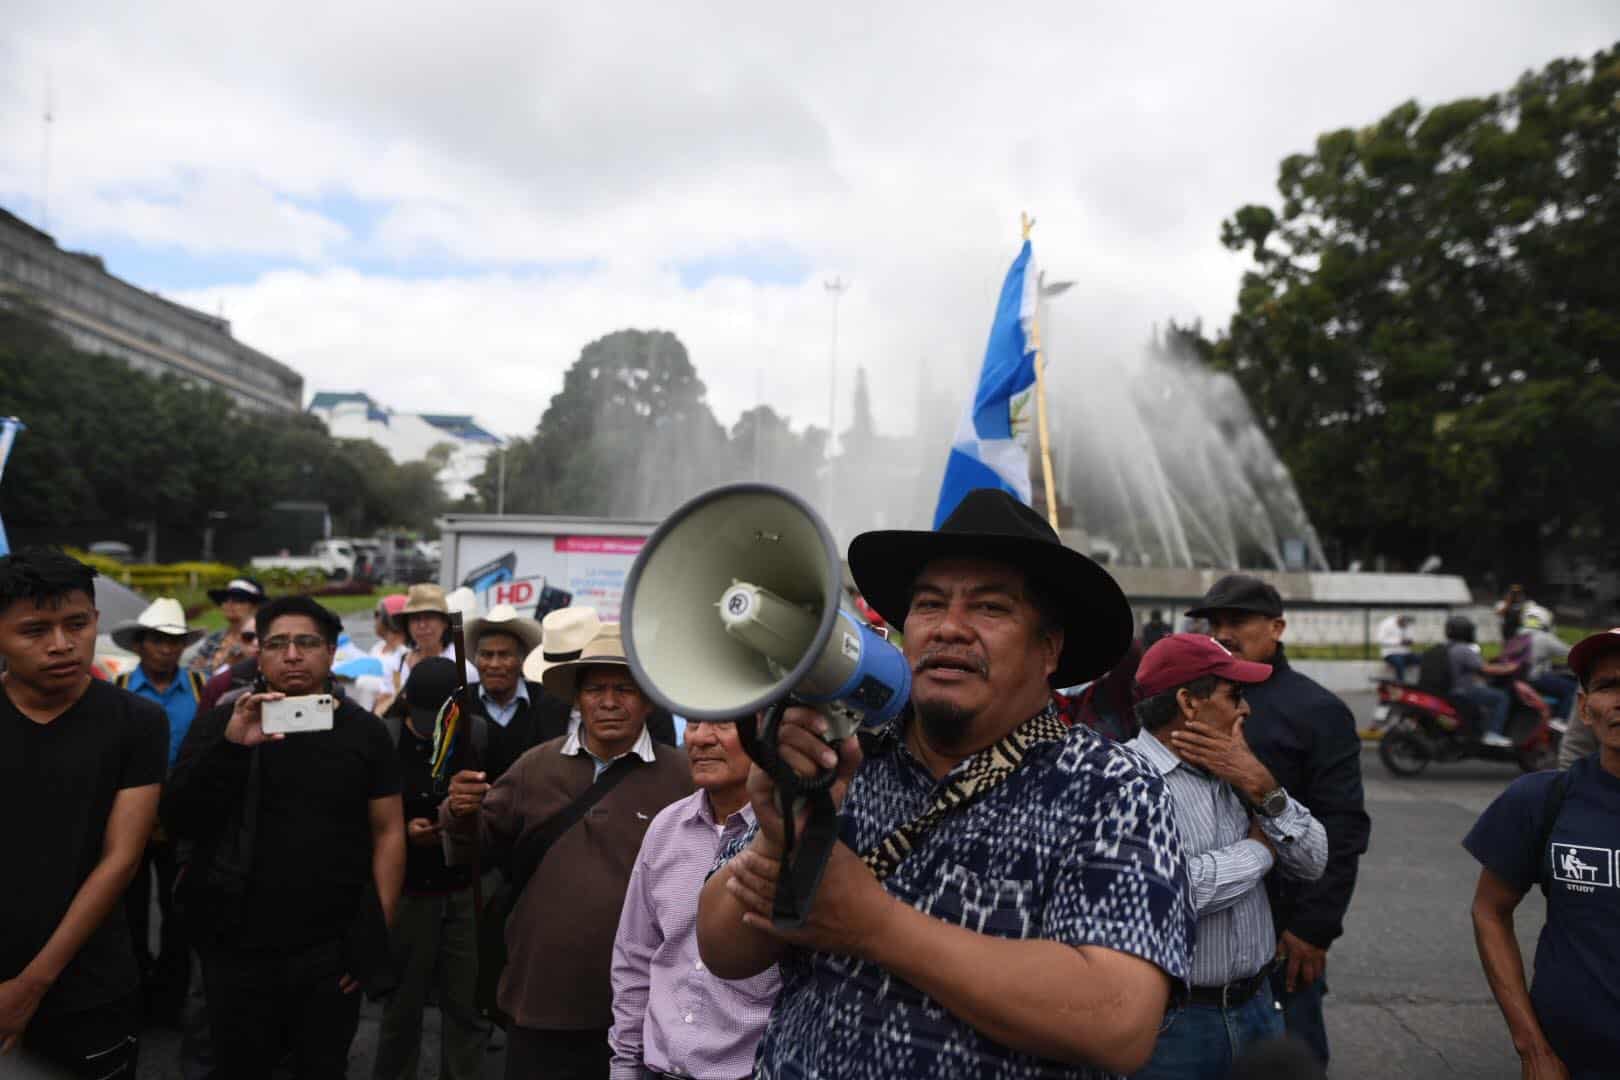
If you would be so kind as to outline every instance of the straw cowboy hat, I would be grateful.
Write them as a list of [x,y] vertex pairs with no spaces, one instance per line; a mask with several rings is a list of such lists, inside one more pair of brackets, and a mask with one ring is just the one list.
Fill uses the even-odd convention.
[[603,625],[595,609],[587,606],[574,606],[553,611],[547,614],[541,623],[543,633],[541,647],[532,650],[524,662],[523,676],[530,681],[540,682],[549,668],[556,664],[577,659],[586,645],[597,636]]
[[515,608],[508,604],[500,604],[493,607],[485,616],[471,620],[466,626],[466,640],[469,651],[476,654],[481,637],[489,633],[504,633],[516,638],[522,643],[522,652],[525,657],[542,646],[543,631],[540,623],[531,618],[519,615]]
[[446,599],[446,607],[453,613],[458,612],[462,614],[464,621],[469,622],[478,617],[480,609],[480,605],[476,595],[469,586],[460,586],[449,593]]
[[232,599],[243,600],[258,605],[264,603],[267,597],[263,586],[255,579],[244,577],[232,579],[222,588],[208,590],[207,595],[216,605]]
[[564,701],[572,703],[576,698],[579,678],[585,668],[599,666],[613,666],[629,668],[618,624],[605,624],[580,652],[578,658],[551,664],[545,671],[541,681],[546,692]]
[[417,584],[409,587],[404,607],[392,619],[397,629],[405,630],[410,616],[419,613],[434,613],[443,616],[448,623],[450,613],[445,592],[441,586],[434,584]]
[[112,641],[120,648],[132,651],[142,633],[151,632],[182,638],[186,647],[205,636],[206,630],[188,628],[185,613],[179,601],[173,598],[163,597],[152,602],[134,621],[121,624],[111,632]]
[[848,550],[850,573],[867,603],[892,625],[903,628],[917,576],[928,563],[940,559],[979,559],[1003,562],[1020,569],[1054,607],[1064,631],[1064,646],[1050,684],[1060,688],[1092,680],[1114,667],[1134,638],[1134,617],[1119,584],[1099,564],[1064,545],[1045,518],[1003,490],[977,489],[970,491],[936,531],[895,530],[867,532],[855,537]]

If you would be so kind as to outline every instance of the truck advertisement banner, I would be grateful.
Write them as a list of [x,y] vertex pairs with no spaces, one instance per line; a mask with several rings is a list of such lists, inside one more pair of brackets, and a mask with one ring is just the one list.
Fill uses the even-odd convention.
[[625,582],[634,559],[644,544],[645,537],[572,534],[519,536],[480,534],[470,530],[457,536],[453,585],[466,585],[478,595],[486,611],[497,603],[509,603],[521,613],[540,619],[551,610],[572,605],[594,606],[605,621],[617,621]]

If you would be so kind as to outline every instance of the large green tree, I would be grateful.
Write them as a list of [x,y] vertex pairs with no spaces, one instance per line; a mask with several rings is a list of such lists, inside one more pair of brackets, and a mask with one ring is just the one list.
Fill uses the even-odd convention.
[[1222,225],[1223,243],[1252,257],[1228,332],[1216,346],[1214,360],[1232,369],[1288,464],[1319,530],[1344,557],[1387,555],[1409,566],[1438,549],[1454,567],[1536,580],[1545,546],[1620,527],[1620,508],[1575,453],[1613,449],[1620,418],[1620,56],[1619,45],[1585,60],[1560,60],[1525,76],[1503,93],[1424,108],[1409,101],[1368,127],[1329,132],[1279,167],[1280,206],[1246,205]]
[[306,414],[267,414],[238,410],[224,393],[171,376],[157,377],[129,369],[119,360],[77,351],[40,312],[20,303],[0,304],[0,413],[20,416],[29,428],[17,441],[0,487],[0,514],[17,533],[49,539],[128,535],[154,523],[165,557],[195,558],[210,524],[251,553],[254,533],[266,521],[270,504],[281,499],[326,501],[338,532],[363,534],[386,525],[428,529],[445,502],[431,463],[395,464],[375,442],[333,439],[319,420]]

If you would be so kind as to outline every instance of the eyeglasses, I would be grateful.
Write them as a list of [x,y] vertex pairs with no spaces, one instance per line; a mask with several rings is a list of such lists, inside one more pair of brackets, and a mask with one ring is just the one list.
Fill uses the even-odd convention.
[[294,644],[301,651],[315,651],[323,648],[328,644],[322,636],[310,634],[300,634],[298,635],[278,635],[265,639],[261,645],[261,651],[276,653],[285,651]]
[[257,640],[257,634],[253,631],[242,631],[239,636],[241,641],[245,643],[252,643]]

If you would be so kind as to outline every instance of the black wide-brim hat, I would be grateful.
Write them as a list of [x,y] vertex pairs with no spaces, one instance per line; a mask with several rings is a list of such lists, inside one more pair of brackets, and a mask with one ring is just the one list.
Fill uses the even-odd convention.
[[936,531],[889,530],[863,533],[854,538],[847,553],[851,574],[865,601],[889,623],[903,629],[915,580],[928,563],[945,558],[970,558],[1004,562],[1025,572],[1031,587],[1052,602],[1064,631],[1064,646],[1050,684],[1059,688],[1087,682],[1112,669],[1129,646],[1135,634],[1133,613],[1120,586],[1098,563],[1063,545],[1047,521],[1013,496],[996,488],[971,490]]

